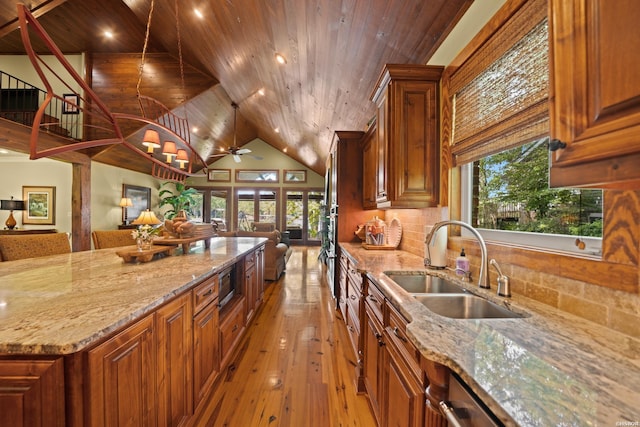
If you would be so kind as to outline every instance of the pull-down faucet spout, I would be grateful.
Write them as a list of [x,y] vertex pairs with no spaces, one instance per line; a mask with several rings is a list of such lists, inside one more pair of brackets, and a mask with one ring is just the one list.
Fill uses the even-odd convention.
[[431,245],[436,232],[440,227],[448,225],[456,225],[468,229],[475,237],[479,243],[481,254],[481,262],[478,283],[479,288],[490,289],[490,283],[488,277],[488,267],[487,251],[485,241],[475,228],[472,227],[468,224],[461,221],[453,220],[446,220],[434,224],[434,225],[425,239],[425,244]]

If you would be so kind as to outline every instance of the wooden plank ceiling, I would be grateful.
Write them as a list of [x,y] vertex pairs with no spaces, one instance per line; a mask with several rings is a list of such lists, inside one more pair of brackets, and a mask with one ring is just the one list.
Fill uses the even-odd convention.
[[[385,63],[425,64],[473,0],[208,0],[154,0],[147,59],[142,79],[141,92],[186,115],[191,126],[198,127],[191,135],[192,144],[204,159],[219,149],[233,145],[233,101],[238,103],[237,141],[240,146],[258,137],[319,173],[323,175],[333,133],[337,130],[362,130],[375,114],[375,108],[369,99],[378,75]],[[146,27],[152,0],[32,0],[28,5],[41,24],[64,53],[86,52],[91,72],[91,86],[113,112],[126,112],[138,108],[135,90]],[[20,54],[24,52],[17,25],[16,0],[0,0],[0,54]],[[102,148],[89,152],[97,161],[148,173],[151,165],[121,147]],[[177,21],[182,49],[185,79],[183,86],[180,76]],[[141,131],[124,129],[131,142],[141,138]],[[275,53],[281,53],[288,60],[283,66],[275,61]],[[113,31],[114,39],[105,39],[104,30]],[[197,18],[196,7],[204,18]]]

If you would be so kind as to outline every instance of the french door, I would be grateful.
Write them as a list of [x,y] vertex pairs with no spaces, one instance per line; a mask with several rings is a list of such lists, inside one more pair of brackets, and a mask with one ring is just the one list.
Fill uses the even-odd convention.
[[324,199],[324,191],[321,189],[311,189],[303,190],[285,189],[284,192],[286,214],[285,217],[285,229],[289,235],[289,239],[292,243],[304,245],[316,245],[320,244],[321,236],[320,232],[321,222],[321,205]]

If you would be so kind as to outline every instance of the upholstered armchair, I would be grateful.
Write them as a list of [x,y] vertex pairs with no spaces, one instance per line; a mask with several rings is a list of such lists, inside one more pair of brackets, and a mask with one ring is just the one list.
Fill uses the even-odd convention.
[[8,261],[52,255],[60,254],[71,253],[71,248],[68,233],[59,233],[36,234],[20,235],[4,235],[0,236],[0,259],[3,261]]
[[96,230],[92,232],[92,238],[95,249],[100,249],[134,245],[136,243],[132,236],[132,229],[124,229],[122,230]]

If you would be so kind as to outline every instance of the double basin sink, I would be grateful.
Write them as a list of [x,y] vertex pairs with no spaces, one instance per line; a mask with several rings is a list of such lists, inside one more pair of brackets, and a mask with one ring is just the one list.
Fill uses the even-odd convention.
[[457,319],[487,319],[510,318],[520,318],[524,316],[469,292],[463,288],[445,279],[420,272],[386,272],[385,274],[395,283],[410,294],[419,302],[433,312],[442,316]]

